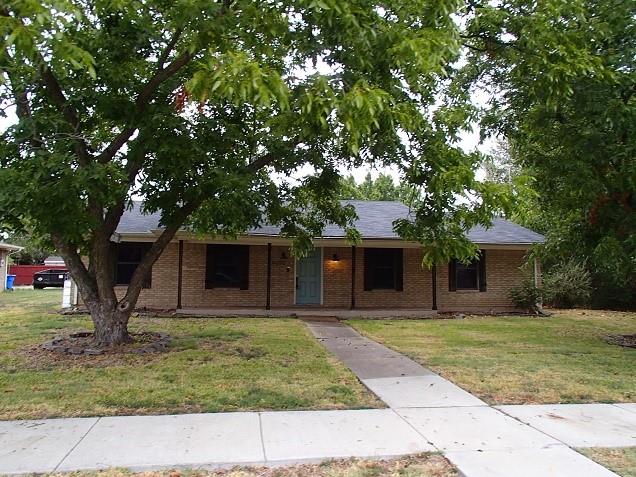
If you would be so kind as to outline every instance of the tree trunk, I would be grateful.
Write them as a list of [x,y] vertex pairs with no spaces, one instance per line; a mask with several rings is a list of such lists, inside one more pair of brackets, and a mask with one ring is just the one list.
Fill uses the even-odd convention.
[[103,304],[95,304],[95,306],[88,306],[94,326],[94,338],[97,344],[102,346],[121,345],[133,341],[128,332],[127,326],[130,315],[130,311],[120,311],[116,305],[112,308]]

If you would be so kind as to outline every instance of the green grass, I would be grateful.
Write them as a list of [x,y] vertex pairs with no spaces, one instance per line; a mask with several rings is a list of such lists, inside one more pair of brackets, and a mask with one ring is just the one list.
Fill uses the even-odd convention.
[[622,477],[636,477],[636,447],[630,447],[628,448],[593,448],[579,449],[579,451],[588,457],[611,470]]
[[330,460],[319,463],[309,463],[271,467],[236,467],[231,469],[217,470],[190,469],[149,471],[136,473],[123,469],[114,468],[97,471],[79,471],[68,473],[46,474],[50,477],[205,477],[358,477],[458,477],[457,469],[445,458],[441,454],[428,453],[402,457],[397,459],[348,459]]
[[369,337],[409,356],[492,404],[513,404],[572,402],[623,402],[636,401],[636,350],[608,344],[602,339],[609,334],[636,334],[636,314],[587,310],[569,310],[559,312],[548,318],[520,317],[469,317],[465,319],[405,320],[352,320],[348,323]]
[[210,319],[202,318],[132,318],[130,331],[164,331],[174,339],[170,352],[150,355],[131,355],[59,358],[54,354],[33,354],[30,349],[57,335],[79,329],[90,329],[92,325],[88,316],[62,316],[55,312],[61,301],[61,291],[47,290],[21,290],[0,294],[0,419],[15,419],[78,416],[203,412],[273,409],[331,409],[377,407],[381,405],[359,382],[352,373],[328,354],[311,336],[302,322],[293,319],[255,318]]

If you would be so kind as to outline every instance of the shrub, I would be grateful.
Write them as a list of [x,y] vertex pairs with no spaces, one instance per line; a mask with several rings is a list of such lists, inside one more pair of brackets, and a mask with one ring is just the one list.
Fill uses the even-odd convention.
[[509,296],[517,308],[523,309],[536,314],[541,314],[542,312],[540,305],[542,296],[542,292],[541,289],[535,286],[533,278],[529,277],[525,277],[519,286],[512,287],[509,291]]
[[545,302],[556,308],[570,308],[576,306],[586,305],[589,301],[592,290],[592,281],[590,273],[583,262],[574,260],[570,260],[553,266],[544,276],[543,283],[543,297]]

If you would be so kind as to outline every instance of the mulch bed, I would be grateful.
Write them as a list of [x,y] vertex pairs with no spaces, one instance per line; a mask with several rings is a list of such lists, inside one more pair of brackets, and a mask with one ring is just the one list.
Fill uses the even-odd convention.
[[636,334],[630,334],[628,335],[609,335],[605,337],[605,341],[610,344],[621,346],[623,347],[636,348]]
[[92,332],[86,331],[77,331],[65,336],[58,336],[47,342],[37,347],[43,350],[60,354],[75,355],[100,355],[107,354],[111,355],[124,354],[143,354],[163,352],[167,350],[172,340],[168,335],[161,333],[151,332],[129,333],[133,341],[124,345],[110,346],[100,346],[95,343]]
[[99,346],[94,342],[92,333],[88,331],[78,331],[64,336],[58,336],[45,343],[24,348],[19,353],[23,358],[25,367],[35,369],[48,369],[60,366],[65,367],[108,367],[120,365],[130,365],[134,363],[146,363],[176,348],[170,347],[172,340],[167,334],[151,332],[130,333],[133,342],[124,345],[112,346]]

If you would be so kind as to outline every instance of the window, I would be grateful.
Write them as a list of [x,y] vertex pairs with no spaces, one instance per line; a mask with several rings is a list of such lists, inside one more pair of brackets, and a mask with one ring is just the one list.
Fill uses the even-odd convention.
[[457,263],[455,272],[456,278],[456,285],[457,289],[478,289],[478,276],[479,262],[476,260],[469,264],[465,264],[460,262]]
[[478,290],[482,292],[486,291],[486,255],[484,250],[481,250],[479,258],[467,264],[454,260],[449,264],[449,291],[464,290]]
[[[151,247],[151,243],[120,243],[116,245],[115,285],[129,285],[135,271],[145,254]],[[143,288],[151,288],[151,280],[152,272],[151,270],[144,282]]]
[[393,249],[364,248],[364,290],[383,289],[391,289],[401,291],[403,290],[403,254],[402,249],[397,248]]
[[248,289],[249,283],[249,246],[239,245],[208,245],[206,252],[206,281],[205,285],[207,289],[214,288],[231,288]]

